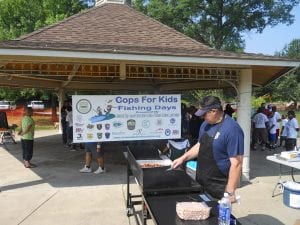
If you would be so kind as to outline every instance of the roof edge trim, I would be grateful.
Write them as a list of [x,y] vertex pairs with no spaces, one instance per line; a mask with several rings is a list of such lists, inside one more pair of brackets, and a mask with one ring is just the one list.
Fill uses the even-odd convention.
[[245,59],[218,57],[194,57],[184,56],[152,55],[130,54],[104,53],[87,52],[77,51],[63,51],[41,50],[14,49],[0,49],[0,56],[17,56],[48,57],[72,58],[93,59],[113,60],[130,61],[160,62],[180,63],[205,64],[235,65],[248,66],[259,66],[298,67],[300,66],[300,61],[289,60],[265,59]]

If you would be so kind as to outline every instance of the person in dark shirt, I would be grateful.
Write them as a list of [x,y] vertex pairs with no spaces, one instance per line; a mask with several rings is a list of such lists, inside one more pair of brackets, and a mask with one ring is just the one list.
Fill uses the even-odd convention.
[[68,127],[66,119],[67,113],[67,106],[70,106],[69,101],[64,101],[64,103],[60,111],[61,115],[61,120],[62,132],[62,136],[63,144],[66,145],[67,145],[68,140],[67,137],[67,127]]
[[232,108],[230,104],[227,104],[225,108],[224,113],[225,113],[231,117],[232,117],[233,112],[234,114],[234,109]]
[[196,181],[201,184],[204,190],[213,197],[218,199],[222,198],[225,191],[229,194],[231,202],[236,202],[235,191],[240,180],[244,151],[244,134],[238,123],[229,116],[223,112],[221,102],[219,98],[214,96],[208,96],[203,98],[200,104],[201,108],[196,113],[197,116],[202,116],[205,120],[200,127],[199,136],[199,141],[188,151],[183,155],[173,161],[172,168],[176,169],[186,161],[197,158]]
[[191,144],[194,145],[198,140],[199,133],[200,127],[204,120],[203,118],[195,115],[195,114],[197,110],[195,106],[190,106],[189,110],[190,116],[191,114],[189,129],[191,130],[189,131],[191,138]]

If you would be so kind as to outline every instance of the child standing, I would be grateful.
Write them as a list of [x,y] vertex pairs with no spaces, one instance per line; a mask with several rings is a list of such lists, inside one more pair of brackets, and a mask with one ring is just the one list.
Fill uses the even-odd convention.
[[274,115],[274,112],[272,111],[271,110],[269,115],[268,130],[268,134],[269,144],[270,150],[276,148],[275,141],[276,143],[276,119]]
[[282,125],[280,135],[280,146],[283,146],[283,142],[285,146],[286,141],[287,133],[285,126],[286,128],[286,123],[288,122],[288,118],[287,120],[286,115],[283,114],[282,117]]

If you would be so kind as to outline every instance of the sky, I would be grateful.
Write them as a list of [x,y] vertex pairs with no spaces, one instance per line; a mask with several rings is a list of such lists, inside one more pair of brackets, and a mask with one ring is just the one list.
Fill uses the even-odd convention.
[[268,55],[274,55],[275,51],[280,52],[285,46],[285,45],[290,43],[294,39],[300,39],[300,5],[299,5],[293,9],[292,14],[296,16],[293,24],[289,26],[280,24],[272,28],[268,27],[261,34],[252,32],[244,35],[246,44],[245,52],[250,53],[260,53]]

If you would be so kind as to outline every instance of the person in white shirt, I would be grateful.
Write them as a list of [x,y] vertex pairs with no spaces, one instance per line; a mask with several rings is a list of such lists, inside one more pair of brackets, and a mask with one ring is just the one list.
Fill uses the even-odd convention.
[[275,146],[276,140],[277,119],[275,117],[275,113],[272,111],[271,111],[269,116],[268,129],[268,134],[269,146],[269,150],[274,149],[275,149],[276,145]]
[[280,131],[280,126],[279,122],[281,121],[281,116],[279,112],[278,113],[277,108],[276,106],[272,106],[272,110],[274,113],[275,120],[276,124],[275,123],[276,129],[276,136],[275,145],[277,145],[279,137]]
[[67,126],[67,145],[72,148],[69,150],[73,151],[77,151],[76,146],[73,142],[73,117],[72,108],[71,106],[67,106],[66,110],[67,112],[66,118]]
[[297,146],[297,137],[299,129],[299,127],[298,122],[296,118],[295,113],[293,110],[289,110],[287,116],[288,114],[288,121],[286,124],[286,129],[287,135],[286,144],[285,146],[287,151],[290,151],[295,149],[295,146]]
[[287,134],[286,130],[285,126],[286,128],[286,123],[288,122],[288,118],[287,120],[286,115],[282,115],[282,124],[280,136],[280,142],[279,146],[283,146],[283,142],[285,146]]
[[262,146],[261,150],[264,151],[266,146],[268,134],[267,131],[267,125],[269,120],[268,119],[266,115],[262,113],[262,107],[258,108],[257,114],[254,116],[252,120],[253,128],[252,148],[254,150],[258,149],[257,148],[256,146],[259,141],[260,139],[261,141]]

